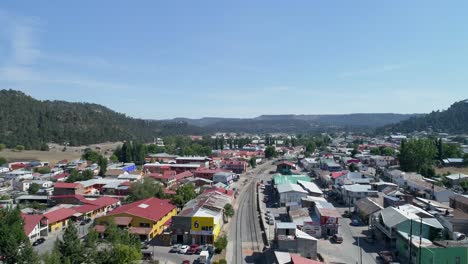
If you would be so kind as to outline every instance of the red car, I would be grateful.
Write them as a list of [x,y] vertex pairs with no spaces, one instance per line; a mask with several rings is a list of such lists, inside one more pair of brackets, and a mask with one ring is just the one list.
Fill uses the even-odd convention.
[[198,248],[199,248],[199,245],[197,244],[192,244],[189,249],[188,248],[187,254],[194,254],[196,253]]
[[190,264],[191,263],[190,260],[185,260],[181,263],[184,264]]

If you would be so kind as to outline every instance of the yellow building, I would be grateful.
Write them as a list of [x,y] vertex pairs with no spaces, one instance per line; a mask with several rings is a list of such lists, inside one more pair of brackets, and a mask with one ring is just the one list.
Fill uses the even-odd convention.
[[113,221],[118,227],[129,227],[129,232],[141,236],[139,237],[143,240],[151,239],[163,232],[173,216],[177,215],[177,208],[167,200],[160,199],[152,197],[150,198],[138,201],[118,207],[105,216],[96,219],[97,225],[106,225]]
[[220,233],[223,222],[224,205],[232,202],[232,196],[217,191],[213,191],[202,194],[193,200],[189,201],[178,215],[172,218],[171,230],[172,230],[172,243],[199,244],[211,244],[216,240]]

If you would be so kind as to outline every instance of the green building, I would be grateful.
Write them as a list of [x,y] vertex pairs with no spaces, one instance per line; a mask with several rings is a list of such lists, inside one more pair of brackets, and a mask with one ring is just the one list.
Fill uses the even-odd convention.
[[458,241],[449,240],[431,241],[428,239],[413,235],[411,241],[411,249],[410,246],[410,238],[407,232],[398,232],[396,245],[397,255],[401,263],[445,264],[464,264],[468,263],[468,240]]
[[309,176],[305,175],[289,175],[275,174],[273,177],[274,184],[277,185],[288,183],[293,184],[297,184],[297,181],[302,181],[311,182],[311,178]]

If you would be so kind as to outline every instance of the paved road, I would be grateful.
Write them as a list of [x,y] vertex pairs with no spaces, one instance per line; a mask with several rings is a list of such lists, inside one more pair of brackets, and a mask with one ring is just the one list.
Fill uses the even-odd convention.
[[272,162],[267,162],[250,171],[246,174],[241,176],[239,183],[239,195],[234,206],[236,212],[231,224],[228,237],[229,241],[226,257],[229,263],[264,263],[264,259],[261,252],[262,252],[264,245],[262,237],[262,231],[260,227],[257,205],[256,186],[258,181],[262,179],[267,179],[268,171],[272,169]]

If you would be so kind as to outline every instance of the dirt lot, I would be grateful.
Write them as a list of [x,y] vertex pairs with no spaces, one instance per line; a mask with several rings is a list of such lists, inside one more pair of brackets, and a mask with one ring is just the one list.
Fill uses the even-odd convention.
[[468,167],[445,167],[443,168],[437,168],[435,169],[437,174],[445,175],[448,171],[451,174],[457,174],[459,173],[468,175]]
[[5,158],[9,161],[31,161],[35,160],[42,161],[47,161],[53,164],[63,159],[72,160],[80,158],[85,148],[91,148],[105,155],[106,156],[110,156],[115,148],[122,143],[120,142],[105,142],[107,143],[97,144],[87,146],[67,147],[64,152],[64,145],[53,144],[49,144],[50,151],[27,150],[20,152],[8,149],[6,149],[0,152],[0,156]]

